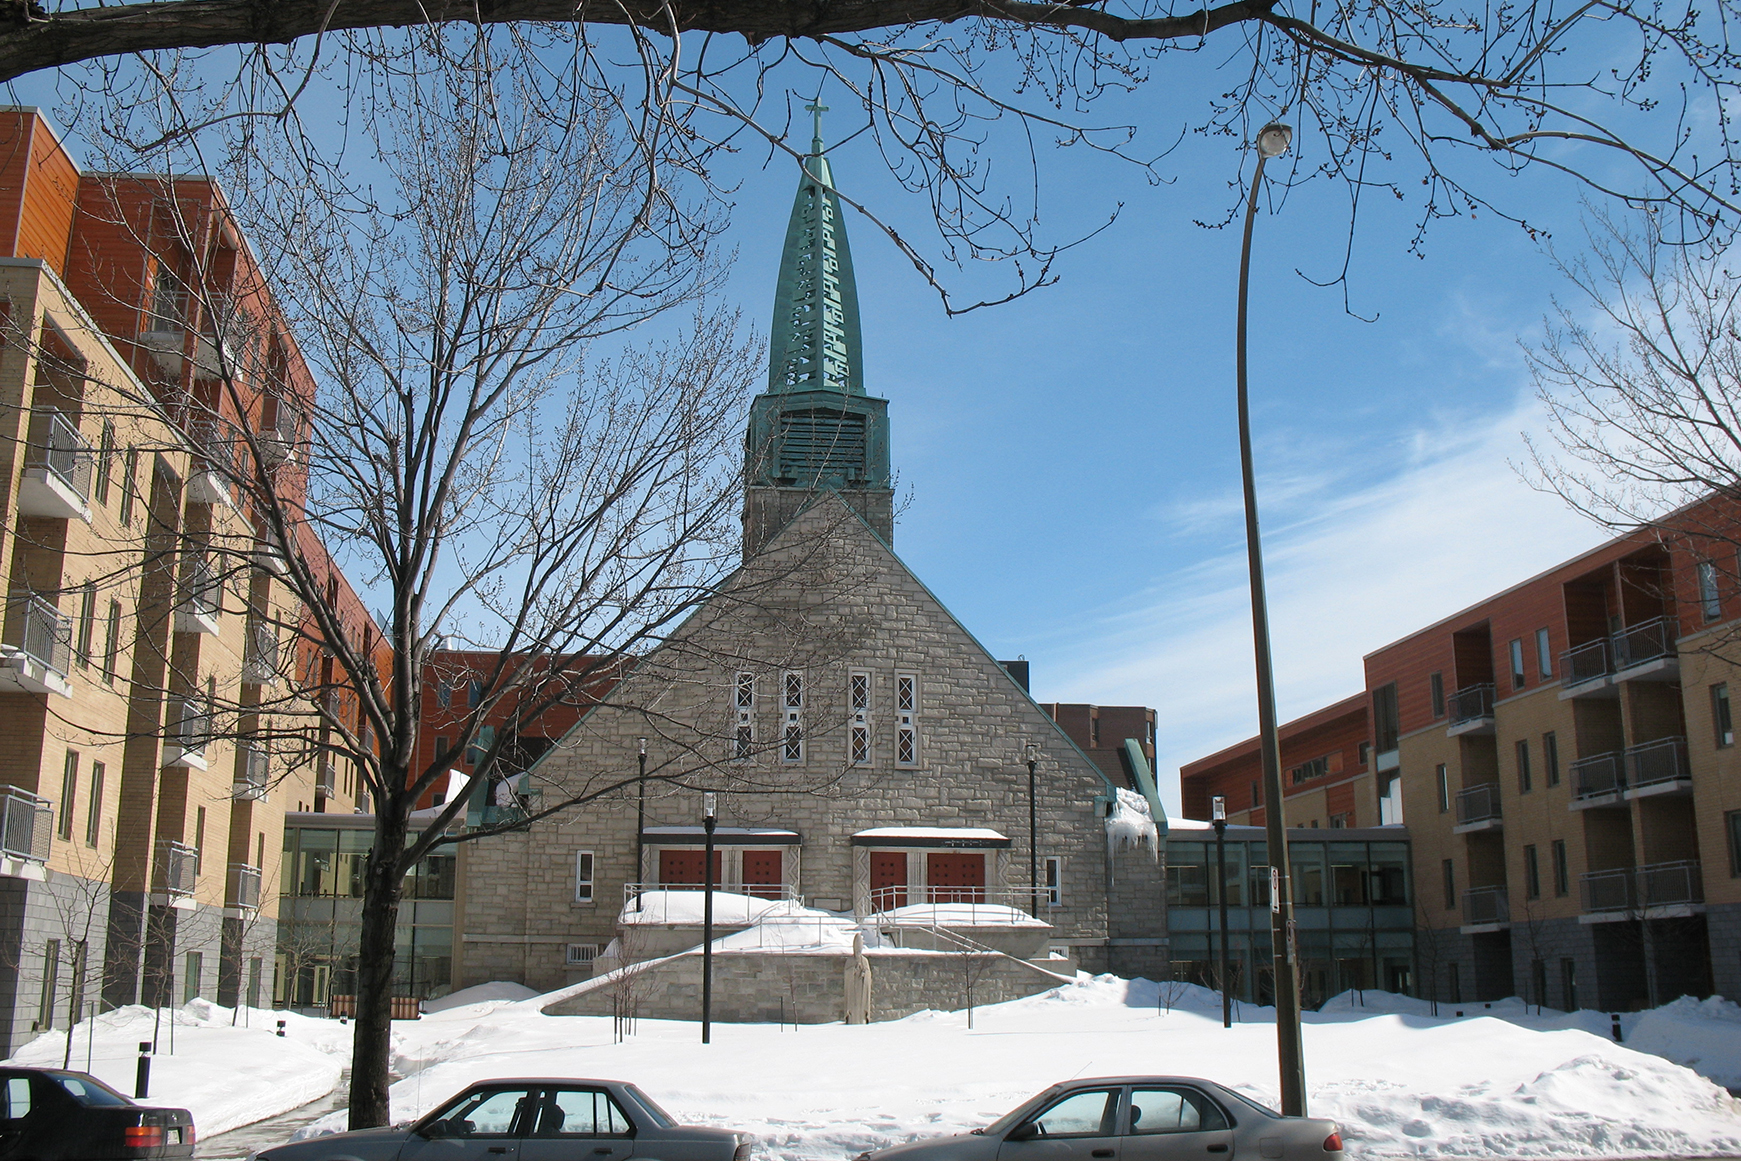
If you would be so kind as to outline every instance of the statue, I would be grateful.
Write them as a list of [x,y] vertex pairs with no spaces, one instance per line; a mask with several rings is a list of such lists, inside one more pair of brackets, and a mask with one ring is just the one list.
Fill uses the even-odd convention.
[[863,933],[855,933],[853,944],[852,958],[845,967],[845,1022],[850,1025],[870,1023],[871,1003],[871,971],[868,959],[864,953]]

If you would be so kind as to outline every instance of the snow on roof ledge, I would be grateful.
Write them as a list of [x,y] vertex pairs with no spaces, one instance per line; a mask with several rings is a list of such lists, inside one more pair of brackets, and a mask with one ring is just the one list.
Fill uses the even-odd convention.
[[986,828],[906,827],[879,827],[856,832],[851,838],[852,845],[875,845],[979,847],[1010,846],[1011,840],[1000,832]]
[[[741,827],[722,827],[715,827],[714,837],[716,842],[731,842],[750,840],[790,845],[801,842],[799,832],[790,829]],[[701,839],[705,837],[705,828],[701,826],[654,826],[642,828],[642,836],[648,839],[670,838]]]

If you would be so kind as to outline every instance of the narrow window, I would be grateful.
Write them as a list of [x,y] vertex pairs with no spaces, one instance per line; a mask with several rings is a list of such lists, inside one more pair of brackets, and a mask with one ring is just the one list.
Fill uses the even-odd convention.
[[183,991],[183,1005],[188,1004],[200,998],[203,982],[203,953],[198,951],[188,951],[185,957],[185,973]]
[[[53,1028],[57,999],[61,946],[60,939],[45,940],[42,984],[37,1025],[40,1030],[49,1030]],[[9,1109],[12,1116],[20,1116],[19,1110]]]
[[76,657],[80,669],[88,668],[93,658],[93,644],[97,595],[94,583],[88,583],[81,589],[79,608],[79,620],[76,641]]
[[739,672],[736,676],[734,696],[735,706],[735,729],[734,758],[745,761],[753,755],[754,743],[755,674],[748,672]]
[[850,761],[855,765],[868,764],[871,755],[869,714],[870,708],[870,673],[863,671],[854,671],[849,676],[849,703],[852,715],[850,725]]
[[1533,844],[1524,845],[1523,851],[1526,891],[1527,897],[1532,900],[1541,898],[1541,885],[1537,846]]
[[105,419],[103,423],[95,472],[94,493],[96,502],[100,505],[106,506],[109,500],[115,445],[115,427],[112,419]]
[[484,685],[482,681],[474,679],[468,685],[468,707],[475,708],[481,704],[484,694]]
[[918,764],[919,747],[917,677],[910,673],[896,673],[896,706],[897,718],[896,763],[902,766],[914,766]]
[[1045,856],[1043,860],[1043,876],[1042,883],[1048,905],[1052,907],[1062,906],[1061,885],[1061,870],[1062,858],[1058,856]]
[[1446,764],[1437,764],[1436,769],[1436,782],[1439,813],[1448,813],[1451,805],[1450,789]]
[[1457,905],[1455,883],[1454,863],[1452,859],[1443,859],[1442,868],[1444,899],[1444,906],[1446,910],[1455,910]]
[[1710,561],[1700,561],[1697,566],[1696,572],[1700,603],[1704,620],[1711,621],[1718,619],[1721,614],[1721,605],[1716,565]]
[[1732,877],[1741,877],[1741,811],[1732,811],[1725,814],[1726,829]]
[[1734,735],[1731,705],[1726,683],[1719,683],[1710,687],[1715,733],[1715,743],[1718,748],[1724,748],[1734,745]]
[[1541,678],[1546,679],[1553,677],[1551,642],[1549,629],[1544,627],[1537,630],[1536,635],[1536,646],[1538,666],[1538,671]]
[[1091,713],[1090,722],[1090,732],[1091,748],[1098,748],[1100,745],[1100,722],[1097,713]]
[[119,518],[121,524],[126,528],[132,525],[137,497],[137,475],[139,460],[139,450],[135,448],[128,448],[123,461]]
[[1560,784],[1560,768],[1556,734],[1550,730],[1542,736],[1545,781],[1550,788]]
[[1442,672],[1433,672],[1429,677],[1430,693],[1433,718],[1436,720],[1445,717],[1445,696],[1443,676]]
[[1511,667],[1511,682],[1513,690],[1525,688],[1526,680],[1523,642],[1521,638],[1510,641],[1509,646],[1509,652]]
[[89,781],[90,789],[88,800],[85,833],[85,840],[87,847],[95,848],[98,844],[104,795],[105,764],[101,762],[93,762]]
[[789,671],[784,674],[782,686],[783,722],[783,757],[786,762],[796,763],[804,761],[804,739],[803,718],[804,696],[804,678],[801,672]]
[[1554,892],[1557,897],[1564,897],[1569,894],[1569,873],[1566,842],[1562,840],[1553,840],[1550,847],[1551,855]]
[[203,871],[203,852],[207,818],[207,811],[205,806],[197,807],[194,843],[195,852],[194,863],[194,873],[196,877]]
[[110,600],[109,605],[105,633],[103,668],[104,681],[112,686],[117,679],[121,629],[121,606],[119,600]]
[[593,851],[578,851],[575,856],[575,878],[574,899],[576,903],[594,903],[594,875],[595,857]]
[[1529,748],[1527,739],[1520,739],[1515,743],[1518,789],[1519,794],[1528,794],[1533,790],[1533,783]]
[[74,832],[74,819],[76,800],[76,792],[79,770],[79,755],[76,751],[68,750],[65,755],[60,806],[62,812],[58,829],[59,837],[64,841],[70,841]]

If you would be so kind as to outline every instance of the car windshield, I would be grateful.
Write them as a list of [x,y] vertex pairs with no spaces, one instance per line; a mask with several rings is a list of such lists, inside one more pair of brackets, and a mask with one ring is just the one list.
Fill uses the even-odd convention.
[[624,1085],[625,1090],[659,1128],[670,1128],[676,1124],[675,1120],[644,1092],[634,1085]]
[[1226,1095],[1235,1099],[1243,1105],[1270,1119],[1282,1119],[1282,1114],[1263,1105],[1235,1090],[1227,1087],[1222,1087],[1221,1091]]
[[88,1107],[125,1106],[133,1103],[129,1099],[92,1077],[63,1073],[51,1073],[51,1077],[70,1095],[82,1105]]

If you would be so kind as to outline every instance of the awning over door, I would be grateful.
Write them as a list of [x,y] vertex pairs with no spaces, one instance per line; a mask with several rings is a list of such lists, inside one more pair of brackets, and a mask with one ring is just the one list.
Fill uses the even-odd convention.
[[880,827],[857,832],[851,838],[851,845],[873,847],[980,849],[1006,849],[1012,846],[1011,840],[1000,832],[987,828],[901,827]]

